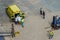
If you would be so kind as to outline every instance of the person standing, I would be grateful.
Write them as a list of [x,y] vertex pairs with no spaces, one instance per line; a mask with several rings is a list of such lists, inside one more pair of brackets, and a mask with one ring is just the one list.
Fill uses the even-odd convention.
[[40,15],[42,15],[42,8],[40,8]]
[[43,19],[45,19],[45,11],[43,11]]
[[21,19],[22,18],[18,15],[19,16],[16,16],[15,20],[15,24],[16,24],[20,23]]
[[54,30],[50,30],[49,35],[49,39],[52,39],[54,35]]
[[24,17],[23,19],[22,17],[21,22],[22,27],[24,27]]
[[15,37],[14,31],[15,33],[14,28],[14,24],[12,24],[11,33],[13,38],[14,37]]

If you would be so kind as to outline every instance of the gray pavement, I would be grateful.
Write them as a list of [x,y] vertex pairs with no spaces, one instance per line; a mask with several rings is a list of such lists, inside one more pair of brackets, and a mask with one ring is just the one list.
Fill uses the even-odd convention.
[[[60,8],[59,8],[60,7],[59,4],[60,4],[60,0],[0,0],[0,24],[2,24],[3,26],[2,25],[0,29],[2,28],[2,31],[3,31],[3,28],[4,28],[4,32],[6,30],[9,31],[11,27],[11,24],[10,24],[8,16],[6,15],[5,9],[8,5],[15,4],[20,8],[22,11],[26,13],[26,19],[25,19],[25,27],[23,28],[21,27],[21,25],[18,25],[18,26],[16,24],[15,29],[15,30],[20,32],[20,35],[18,37],[13,38],[13,40],[49,40],[47,36],[47,31],[50,30],[50,28],[47,29],[45,29],[46,27],[50,27],[50,24],[52,22],[52,17],[53,17],[53,15],[60,15],[60,12],[59,12],[60,11]],[[44,11],[45,10],[46,13],[46,19],[44,20],[42,19],[42,17],[40,16],[39,12],[40,8],[42,7]],[[52,40],[59,40],[60,38],[59,38],[59,34],[60,32],[59,31],[55,31],[55,35],[54,38]],[[9,37],[5,37],[5,39],[7,40],[7,39],[12,40],[12,38]],[[2,28],[2,27],[4,27]],[[1,30],[0,30],[1,31]]]

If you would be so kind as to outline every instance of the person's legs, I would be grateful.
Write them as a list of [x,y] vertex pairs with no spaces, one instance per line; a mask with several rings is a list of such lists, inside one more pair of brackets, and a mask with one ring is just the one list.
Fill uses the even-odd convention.
[[23,21],[21,25],[22,25],[23,28],[24,26],[24,22]]
[[19,22],[20,21],[15,21],[15,24],[18,24]]
[[15,21],[15,24],[17,24],[17,21]]
[[40,15],[42,15],[42,11],[40,11]]
[[51,35],[51,38],[53,38],[53,35]]
[[51,35],[49,35],[49,39],[51,39]]
[[53,35],[49,35],[49,39],[52,39],[53,37]]
[[16,37],[15,36],[14,32],[11,32],[12,37]]

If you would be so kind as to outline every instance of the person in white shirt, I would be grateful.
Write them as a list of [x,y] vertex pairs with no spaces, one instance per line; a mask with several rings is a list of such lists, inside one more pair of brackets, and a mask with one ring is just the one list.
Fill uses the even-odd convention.
[[19,15],[15,18],[15,22],[16,24],[21,21],[21,17]]

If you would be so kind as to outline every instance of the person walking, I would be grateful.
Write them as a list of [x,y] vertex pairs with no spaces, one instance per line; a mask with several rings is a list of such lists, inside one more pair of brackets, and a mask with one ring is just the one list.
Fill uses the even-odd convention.
[[43,11],[43,19],[45,19],[45,11]]
[[54,35],[54,30],[50,30],[49,35],[49,39],[52,39]]
[[40,8],[40,15],[42,15],[42,8]]

